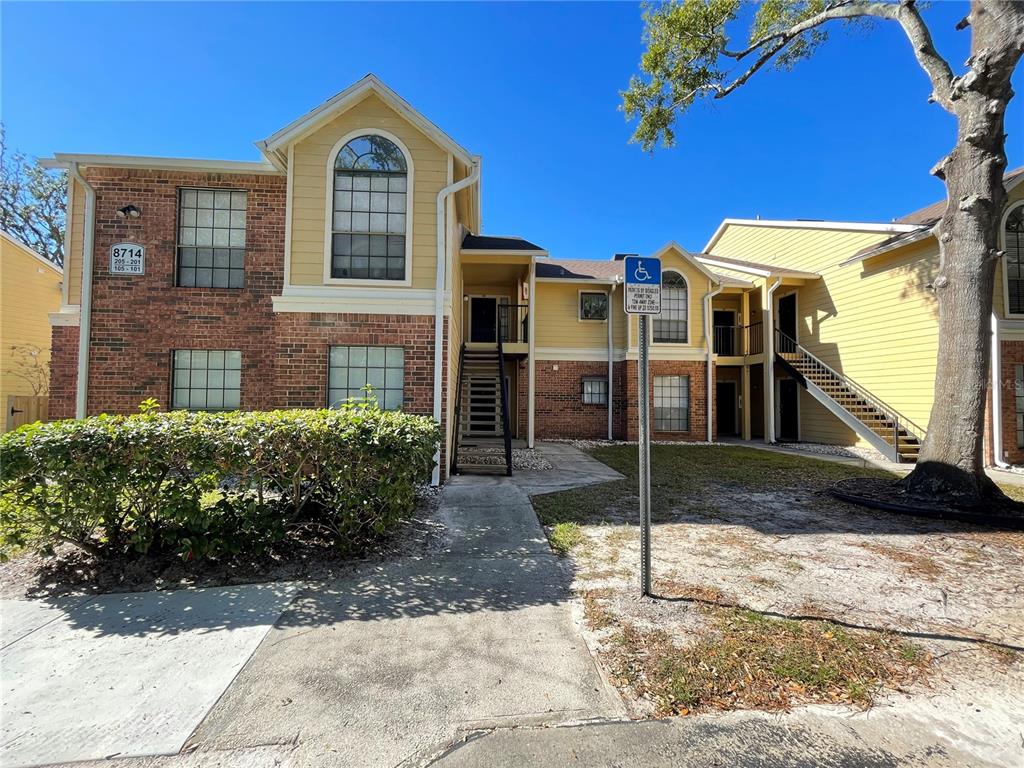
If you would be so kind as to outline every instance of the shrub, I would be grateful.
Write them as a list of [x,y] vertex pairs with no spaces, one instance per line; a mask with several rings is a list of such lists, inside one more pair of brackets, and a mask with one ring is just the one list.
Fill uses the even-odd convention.
[[340,547],[355,550],[388,532],[415,508],[415,486],[427,479],[440,433],[431,418],[380,410],[369,402],[355,401],[337,410],[301,410],[227,413],[157,412],[147,403],[139,415],[109,416],[30,425],[0,436],[0,538],[12,547],[32,546],[44,552],[65,541],[102,558],[130,554],[175,552],[188,559],[263,552],[298,526],[315,526]]

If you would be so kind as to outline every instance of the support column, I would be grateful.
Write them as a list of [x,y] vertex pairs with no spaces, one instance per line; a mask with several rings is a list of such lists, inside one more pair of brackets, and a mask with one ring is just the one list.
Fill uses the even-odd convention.
[[527,441],[528,448],[534,448],[535,442],[535,327],[536,323],[535,312],[537,306],[536,297],[536,260],[531,258],[529,277],[528,322],[529,343],[528,348],[528,399],[527,430],[528,434]]
[[750,364],[746,361],[749,354],[748,344],[749,336],[748,327],[750,323],[750,298],[748,290],[741,293],[741,314],[740,321],[741,329],[740,342],[743,346],[743,350],[745,357],[741,372],[740,394],[741,400],[741,436],[743,440],[752,440],[750,397]]

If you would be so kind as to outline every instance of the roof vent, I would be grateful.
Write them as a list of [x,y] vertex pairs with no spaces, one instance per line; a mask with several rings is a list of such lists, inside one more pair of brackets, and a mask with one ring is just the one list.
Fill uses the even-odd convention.
[[621,261],[628,257],[640,255],[636,253],[616,253],[613,257],[613,261]]

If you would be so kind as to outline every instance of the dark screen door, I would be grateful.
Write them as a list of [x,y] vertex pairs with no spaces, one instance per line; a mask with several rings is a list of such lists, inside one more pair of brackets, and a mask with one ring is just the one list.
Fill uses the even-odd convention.
[[792,379],[778,379],[779,399],[779,419],[778,438],[782,440],[795,441],[799,440],[798,417],[798,402],[799,396],[798,383]]
[[472,297],[470,303],[471,342],[486,343],[493,343],[497,341],[497,302],[496,298]]
[[782,334],[797,342],[796,296],[796,294],[790,294],[780,298],[778,304],[778,327]]

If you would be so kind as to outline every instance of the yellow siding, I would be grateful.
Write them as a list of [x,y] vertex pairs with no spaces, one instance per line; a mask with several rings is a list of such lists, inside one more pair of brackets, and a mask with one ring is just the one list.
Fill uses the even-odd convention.
[[[662,272],[675,271],[680,273],[685,277],[688,287],[688,342],[684,344],[650,344],[651,359],[659,359],[659,353],[687,349],[695,350],[705,348],[704,320],[703,315],[704,297],[712,289],[707,275],[687,260],[673,250],[662,255]],[[634,348],[638,338],[638,324],[636,316],[630,316],[631,337]]]
[[83,254],[83,239],[85,228],[84,220],[85,202],[85,190],[72,178],[69,185],[68,214],[66,218],[66,228],[64,270],[68,284],[67,304],[79,306],[81,298],[81,285]]
[[[42,351],[41,363],[48,368],[50,356],[51,332],[48,313],[60,311],[62,274],[58,269],[45,263],[28,248],[12,242],[5,237],[0,237],[0,403],[6,408],[8,395],[36,395],[30,383],[15,374],[17,357],[13,354],[13,347],[24,345],[35,347]],[[0,430],[6,423],[6,419],[0,422]]]
[[298,285],[319,285],[324,284],[325,243],[329,154],[339,139],[353,131],[364,129],[382,129],[398,137],[408,147],[413,163],[413,190],[409,208],[413,213],[412,288],[434,289],[436,242],[436,194],[447,183],[449,155],[374,95],[370,96],[294,145],[292,166],[291,283]]
[[[799,342],[828,364],[843,373],[923,427],[927,427],[933,394],[937,340],[937,318],[934,298],[924,286],[931,280],[938,262],[934,239],[894,253],[840,268],[838,264],[861,249],[885,238],[878,233],[730,225],[712,249],[716,255],[777,264],[794,269],[821,273],[822,280],[810,280],[797,289]],[[855,435],[806,395],[801,400],[801,436],[804,440],[851,444]],[[793,289],[784,286],[776,291],[776,299]]]
[[[607,292],[609,285],[586,286],[578,284],[563,284],[544,282],[536,284],[536,346],[550,348],[607,350],[607,324],[602,321],[579,321],[578,316],[579,291],[584,290],[598,292]],[[611,310],[616,310],[613,299]]]

